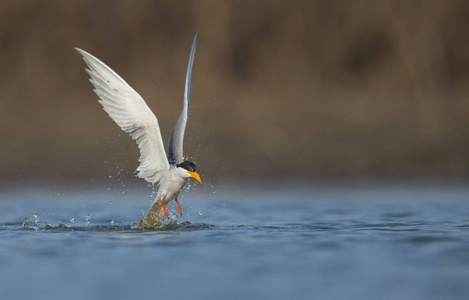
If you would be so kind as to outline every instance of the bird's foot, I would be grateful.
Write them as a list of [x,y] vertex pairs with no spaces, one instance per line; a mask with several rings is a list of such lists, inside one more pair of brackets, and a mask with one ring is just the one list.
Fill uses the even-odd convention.
[[182,211],[181,206],[178,201],[176,196],[175,200],[178,206],[178,210],[180,215],[182,215]]
[[160,200],[160,205],[162,206],[164,213],[165,217],[168,218],[168,214],[165,206],[164,205],[162,200]]

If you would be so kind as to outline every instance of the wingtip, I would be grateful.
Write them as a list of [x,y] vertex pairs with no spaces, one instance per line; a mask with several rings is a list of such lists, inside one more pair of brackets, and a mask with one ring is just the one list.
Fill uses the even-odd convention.
[[75,51],[76,50],[84,59],[86,55],[89,55],[87,52],[77,47],[74,47]]

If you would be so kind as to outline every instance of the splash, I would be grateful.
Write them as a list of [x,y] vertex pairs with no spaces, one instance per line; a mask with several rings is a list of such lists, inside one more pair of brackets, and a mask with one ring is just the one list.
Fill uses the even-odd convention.
[[24,218],[22,224],[22,228],[24,229],[28,229],[28,225],[29,221],[28,218]]
[[39,222],[39,218],[34,210],[32,213],[35,219],[34,230],[36,230],[40,229]]
[[88,214],[86,215],[85,224],[86,228],[89,228],[90,226],[90,218],[91,218],[90,214]]
[[164,224],[165,215],[162,207],[158,202],[154,202],[152,206],[148,212],[143,219],[139,222],[138,226],[142,228],[149,229],[156,229],[160,228],[165,225]]

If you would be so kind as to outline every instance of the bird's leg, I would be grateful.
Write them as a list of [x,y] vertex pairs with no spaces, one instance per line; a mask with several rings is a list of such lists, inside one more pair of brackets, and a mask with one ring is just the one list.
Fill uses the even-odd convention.
[[181,215],[182,215],[182,211],[181,206],[178,201],[176,196],[175,200],[178,206],[178,210],[180,214]]
[[165,217],[168,218],[168,214],[165,206],[164,205],[162,200],[160,200],[160,204],[162,207],[163,208]]

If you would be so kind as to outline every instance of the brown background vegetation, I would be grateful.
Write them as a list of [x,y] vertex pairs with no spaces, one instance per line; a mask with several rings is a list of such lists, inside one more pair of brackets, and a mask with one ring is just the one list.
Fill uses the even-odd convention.
[[192,106],[185,141],[185,153],[198,163],[201,174],[220,178],[237,176],[310,177],[469,176],[469,1],[271,1],[58,1],[12,0],[0,2],[0,177],[5,179],[18,177],[63,178],[103,178],[118,172],[130,177],[137,165],[138,151],[133,141],[116,126],[102,110],[87,78],[82,60],[72,47],[85,49],[108,64],[141,94],[158,118],[167,146],[172,128],[181,110],[186,67],[192,39],[196,31],[200,32],[194,68]]

